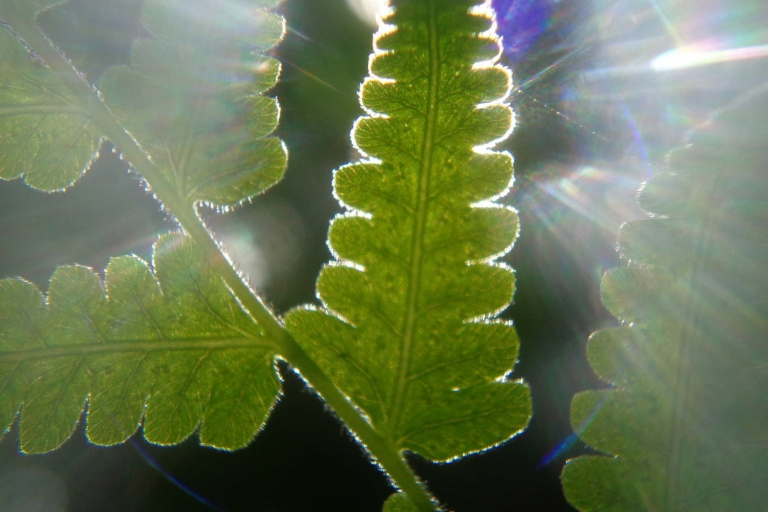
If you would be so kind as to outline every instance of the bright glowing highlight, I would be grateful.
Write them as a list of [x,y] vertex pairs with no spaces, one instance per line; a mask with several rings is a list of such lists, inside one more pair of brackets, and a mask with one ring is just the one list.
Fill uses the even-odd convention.
[[724,62],[768,57],[768,44],[766,45],[761,45],[722,50],[706,51],[702,51],[692,46],[673,49],[662,54],[653,59],[650,66],[657,71],[662,71],[688,68]]

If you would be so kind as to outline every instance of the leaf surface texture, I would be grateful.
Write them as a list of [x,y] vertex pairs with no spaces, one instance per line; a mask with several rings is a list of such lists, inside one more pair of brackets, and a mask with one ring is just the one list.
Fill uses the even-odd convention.
[[[8,180],[23,177],[30,186],[47,191],[61,190],[71,185],[86,171],[96,154],[100,140],[100,132],[93,123],[88,112],[79,105],[76,98],[60,79],[55,72],[41,62],[33,59],[23,45],[10,31],[0,27],[0,178]],[[4,6],[0,11],[0,17],[8,7]]]
[[87,434],[90,441],[104,445],[119,444],[134,433],[143,420],[144,434],[149,441],[162,444],[178,443],[199,429],[201,443],[225,449],[244,447],[264,423],[280,387],[273,366],[274,349],[267,338],[245,312],[189,239],[177,233],[161,237],[154,247],[153,268],[137,257],[116,257],[109,263],[104,284],[89,268],[77,266],[60,267],[52,276],[47,296],[43,296],[34,285],[19,279],[0,280],[0,425],[8,429],[21,408],[21,448],[27,454],[54,450],[70,436],[87,402]]
[[402,493],[395,493],[388,497],[381,512],[417,512],[418,510],[414,504]]
[[333,220],[328,241],[337,259],[323,269],[316,285],[323,308],[306,307],[290,312],[285,326],[395,450],[411,450],[434,460],[447,460],[503,442],[526,426],[530,413],[529,389],[521,383],[497,380],[514,365],[519,344],[513,327],[496,316],[511,302],[515,275],[495,259],[509,250],[517,234],[516,211],[486,200],[506,194],[512,178],[511,155],[476,148],[507,136],[513,124],[512,110],[502,101],[510,91],[510,71],[494,63],[500,50],[488,15],[473,8],[473,1],[396,1],[376,37],[369,78],[362,84],[361,102],[370,115],[358,119],[353,134],[356,145],[369,158],[335,171],[334,192],[349,211]]

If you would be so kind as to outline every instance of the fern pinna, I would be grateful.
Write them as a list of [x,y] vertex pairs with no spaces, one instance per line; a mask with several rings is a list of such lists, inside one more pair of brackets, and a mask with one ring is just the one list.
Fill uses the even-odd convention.
[[[473,60],[496,57],[499,45],[492,39],[473,36],[489,28],[489,18],[467,13],[472,1],[446,7],[435,1],[396,5],[390,20],[398,29],[381,33],[376,41],[378,51],[370,63],[372,75],[363,86],[360,98],[372,115],[359,119],[354,134],[358,147],[372,158],[337,170],[334,181],[336,194],[350,210],[332,223],[329,242],[338,259],[322,271],[317,291],[326,308],[296,310],[287,317],[288,328],[330,374],[395,447],[412,450],[436,460],[445,460],[503,441],[526,424],[529,410],[526,388],[516,383],[493,382],[513,365],[518,343],[509,323],[491,319],[510,302],[514,284],[512,271],[492,261],[507,251],[515,237],[517,218],[513,210],[483,201],[506,191],[511,178],[511,160],[508,154],[472,151],[474,147],[505,135],[512,122],[510,109],[501,103],[475,107],[504,97],[509,89],[509,73],[497,66],[473,67]],[[485,420],[503,412],[499,424]]]
[[437,505],[405,463],[404,449],[443,462],[503,442],[526,426],[531,408],[527,386],[504,376],[515,363],[518,343],[513,326],[497,317],[513,298],[514,274],[496,259],[508,251],[517,235],[516,212],[492,201],[506,193],[512,181],[512,157],[489,150],[513,128],[512,112],[504,102],[510,90],[510,72],[496,63],[501,50],[489,4],[463,0],[394,1],[376,38],[376,51],[360,96],[369,114],[355,125],[355,142],[368,159],[338,170],[335,177],[335,193],[350,211],[333,222],[329,237],[338,260],[324,268],[317,285],[323,307],[304,306],[288,314],[284,327],[242,280],[197,216],[197,205],[234,206],[278,182],[285,168],[285,147],[271,135],[280,112],[275,101],[261,94],[276,83],[280,65],[263,53],[282,37],[283,20],[268,9],[275,1],[229,1],[224,8],[213,0],[146,0],[141,17],[151,37],[134,42],[130,66],[112,66],[92,88],[39,30],[37,15],[61,0],[8,0],[0,3],[0,17],[12,30],[0,29],[0,178],[24,178],[29,185],[50,192],[71,186],[90,165],[102,140],[108,139],[145,181],[165,209],[174,216],[184,231],[160,236],[150,263],[130,255],[112,259],[103,279],[86,267],[68,266],[56,270],[46,295],[21,278],[0,281],[0,423],[6,429],[19,417],[22,449],[29,454],[55,449],[70,436],[87,403],[89,441],[105,445],[123,442],[141,426],[148,441],[174,444],[197,432],[203,444],[231,450],[247,444],[262,426],[279,392],[274,357],[286,359],[323,397],[405,494],[394,495],[387,510],[435,510]]
[[338,259],[324,268],[316,285],[323,308],[308,307],[291,312],[286,320],[288,330],[369,419],[393,450],[410,450],[434,460],[447,460],[503,442],[524,427],[530,414],[529,392],[523,384],[500,379],[514,364],[517,348],[516,333],[509,323],[494,318],[510,303],[514,286],[513,272],[494,260],[509,249],[517,233],[516,212],[490,201],[507,192],[512,176],[511,156],[486,149],[512,129],[512,111],[503,102],[510,89],[510,72],[494,63],[500,52],[487,11],[470,2],[395,2],[376,37],[369,77],[361,88],[361,102],[370,114],[358,120],[353,133],[355,144],[369,158],[335,171],[335,194],[349,210],[332,222],[328,242]]
[[609,272],[602,280],[603,303],[625,325],[594,332],[588,343],[588,357],[596,373],[615,387],[609,390],[589,391],[577,395],[572,404],[572,426],[587,444],[614,457],[594,455],[576,458],[567,464],[561,476],[568,501],[582,511],[768,511],[768,394],[768,321],[767,302],[768,274],[765,255],[768,190],[764,179],[767,100],[748,97],[728,106],[717,118],[692,136],[690,145],[671,152],[667,171],[654,176],[640,193],[640,204],[655,217],[626,224],[621,231],[618,250],[634,265]]

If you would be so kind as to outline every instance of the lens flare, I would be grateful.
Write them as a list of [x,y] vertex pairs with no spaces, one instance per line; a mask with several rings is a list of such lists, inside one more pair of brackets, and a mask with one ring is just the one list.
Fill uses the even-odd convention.
[[525,57],[528,51],[546,31],[552,24],[552,15],[553,7],[552,2],[536,0],[513,0],[505,2],[495,1],[494,5],[501,28],[501,34],[504,38],[505,52],[512,61],[516,62]]
[[768,57],[768,44],[746,47],[716,50],[706,50],[696,45],[673,49],[658,56],[651,61],[651,67],[657,71],[662,71],[702,66],[724,62]]
[[381,11],[382,7],[387,4],[386,0],[346,0],[347,4],[354,14],[362,21],[372,27],[377,26],[377,16]]

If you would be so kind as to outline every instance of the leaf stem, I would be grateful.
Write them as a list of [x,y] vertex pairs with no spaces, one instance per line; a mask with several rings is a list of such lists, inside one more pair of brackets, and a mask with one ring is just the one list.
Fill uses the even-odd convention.
[[421,512],[436,512],[438,508],[429,494],[419,482],[398,451],[377,433],[327,376],[284,328],[279,321],[240,277],[198,216],[195,205],[186,197],[180,197],[173,184],[164,178],[150,158],[124,129],[88,83],[52,45],[35,24],[23,23],[13,24],[14,29],[25,42],[59,77],[74,94],[81,106],[101,131],[122,153],[136,170],[149,184],[156,198],[176,219],[182,228],[192,239],[205,256],[208,262],[219,274],[235,297],[274,343],[277,353],[296,369],[302,376],[322,397],[392,479],[396,486],[404,492]]
[[376,432],[303,349],[291,338],[293,347],[286,347],[282,355],[325,400],[339,416],[346,426],[392,479],[397,487],[401,489],[421,512],[436,512],[438,509],[435,503],[395,448]]
[[335,412],[346,426],[392,479],[396,485],[408,496],[421,512],[434,512],[438,510],[429,494],[419,482],[398,451],[373,429],[360,413],[340,391],[330,379],[317,365],[244,282],[230,264],[192,210],[182,210],[183,214],[176,218],[192,238],[244,308],[264,330],[266,335],[274,341],[278,354],[294,368],[310,386],[314,388]]

